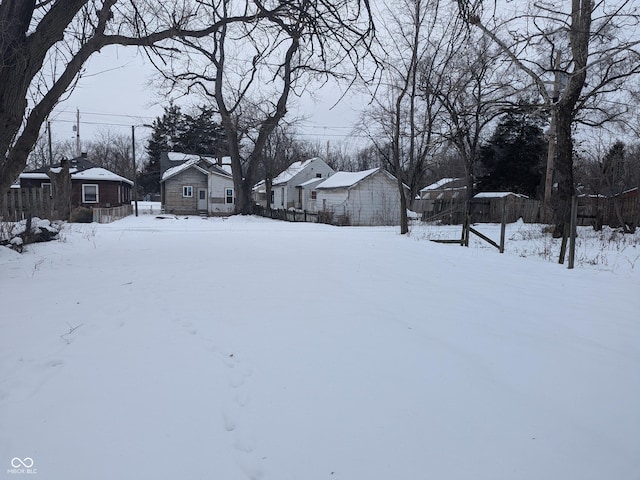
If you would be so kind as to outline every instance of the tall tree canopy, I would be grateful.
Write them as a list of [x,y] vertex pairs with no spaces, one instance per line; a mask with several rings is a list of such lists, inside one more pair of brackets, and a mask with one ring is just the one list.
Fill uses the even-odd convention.
[[479,179],[478,191],[508,191],[524,194],[531,197],[540,196],[548,146],[541,124],[540,119],[521,112],[509,112],[500,121],[490,139],[481,147],[479,158],[484,173]]

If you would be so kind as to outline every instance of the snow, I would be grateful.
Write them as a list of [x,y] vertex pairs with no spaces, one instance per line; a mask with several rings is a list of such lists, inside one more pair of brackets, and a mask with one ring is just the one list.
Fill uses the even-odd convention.
[[87,181],[98,181],[102,180],[107,181],[119,181],[127,183],[133,185],[132,181],[125,178],[110,171],[100,167],[94,167],[72,174],[72,179],[79,179]]
[[309,160],[295,162],[273,179],[272,184],[274,185],[286,183],[303,170],[308,164],[315,159],[307,159]]
[[379,168],[374,168],[368,170],[356,172],[337,172],[319,185],[318,184],[317,189],[345,188],[352,187],[364,179],[380,170]]
[[[169,168],[163,173],[162,177],[162,181],[166,180],[180,172],[189,168],[194,165],[196,165],[202,159],[198,156],[192,156],[193,158],[188,159],[183,163],[179,165]],[[210,160],[205,158],[205,160],[210,161]]]
[[[99,167],[94,167],[78,172],[77,168],[70,168],[71,178],[87,181],[99,181],[103,180],[108,181],[121,181],[133,185],[132,181],[116,174],[106,169]],[[20,178],[27,179],[50,179],[46,173],[31,172],[33,173],[24,173],[20,174]],[[50,171],[57,174],[62,171],[62,167],[51,167]]]
[[[218,167],[223,172],[229,175],[232,175],[231,166],[225,164],[218,166],[216,158],[211,157],[187,154],[177,154],[174,152],[169,152],[169,156],[170,160],[175,161],[184,160],[184,163],[168,168],[162,176],[162,181],[166,180],[180,172],[198,164],[202,160],[206,161],[209,165]],[[215,174],[222,175],[221,173],[214,171]],[[223,157],[229,159],[231,157]]]
[[521,198],[529,198],[528,196],[511,192],[480,192],[473,197],[476,198],[502,198],[510,196]]
[[[544,236],[540,225],[509,224],[505,255],[472,237],[471,248],[428,242],[428,238],[459,238],[460,226],[415,225],[409,236],[398,235],[396,227],[356,228],[274,221],[257,217],[201,218],[142,215],[106,224],[69,224],[56,242],[29,245],[22,255],[0,246],[0,290],[3,301],[0,328],[0,464],[9,471],[13,459],[31,458],[39,478],[63,479],[319,479],[378,480],[421,478],[456,480],[633,479],[640,477],[640,300],[640,234],[625,237],[610,229],[596,234],[581,228],[577,267],[572,271],[552,260],[559,244]],[[478,230],[495,238],[498,225],[477,225]]]
[[442,179],[421,189],[420,192],[423,192],[427,191],[440,189],[442,186],[460,179],[461,178],[442,178]]

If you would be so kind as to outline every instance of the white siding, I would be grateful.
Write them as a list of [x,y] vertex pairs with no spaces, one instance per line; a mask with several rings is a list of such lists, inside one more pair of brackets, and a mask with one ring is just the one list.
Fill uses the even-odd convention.
[[[224,215],[234,213],[235,203],[231,203],[232,204],[226,203],[226,189],[234,187],[232,178],[210,173],[208,186],[209,192],[209,214],[214,215]],[[235,189],[234,191],[234,202],[235,202]]]
[[361,226],[390,225],[398,225],[400,221],[400,204],[398,188],[396,181],[380,171],[350,189],[344,188],[336,189],[318,190],[318,199],[316,203],[316,211],[332,211],[336,222],[340,216],[348,216],[348,224]]
[[297,174],[292,177],[286,184],[282,185],[273,186],[274,196],[274,201],[271,208],[304,208],[304,203],[299,203],[299,195],[297,186],[313,178],[320,174],[322,179],[326,179],[334,173],[334,170],[330,167],[320,158],[315,158],[309,162],[307,166]]

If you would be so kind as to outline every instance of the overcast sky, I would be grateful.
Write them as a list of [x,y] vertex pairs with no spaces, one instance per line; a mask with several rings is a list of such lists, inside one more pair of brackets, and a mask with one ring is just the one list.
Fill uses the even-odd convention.
[[[164,106],[168,104],[169,98],[159,96],[149,82],[154,71],[150,63],[141,52],[137,52],[135,48],[109,47],[92,57],[87,64],[85,73],[70,97],[59,104],[51,117],[54,140],[75,139],[76,108],[80,110],[80,136],[82,141],[91,141],[98,131],[108,129],[114,132],[130,135],[132,125],[150,124],[158,116],[162,115]],[[305,121],[299,123],[298,130],[307,140],[336,143],[340,141],[355,142],[350,132],[363,104],[362,98],[355,94],[349,94],[336,108],[330,109],[339,98],[339,89],[334,85],[320,92],[321,103],[316,103],[308,98],[300,100],[298,108],[290,108],[291,116],[306,117]],[[136,137],[143,139],[150,132],[149,128],[136,128]],[[178,103],[201,103],[195,97],[191,102],[187,99],[179,99]]]

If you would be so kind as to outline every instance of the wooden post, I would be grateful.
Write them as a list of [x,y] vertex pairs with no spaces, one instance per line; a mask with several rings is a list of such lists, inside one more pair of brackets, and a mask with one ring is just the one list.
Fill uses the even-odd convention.
[[575,245],[577,233],[577,197],[575,194],[572,198],[571,209],[570,233],[569,252],[568,269],[574,269],[575,251]]
[[137,183],[137,176],[135,142],[135,126],[132,125],[132,152],[133,174],[133,193],[135,209],[135,216],[138,217],[138,206]]
[[504,253],[505,238],[506,230],[506,197],[502,197],[502,206],[501,227],[500,240],[499,253]]
[[564,223],[564,227],[561,245],[559,257],[559,264],[564,264],[565,257],[566,255],[567,244],[567,240],[569,235],[570,225]]

